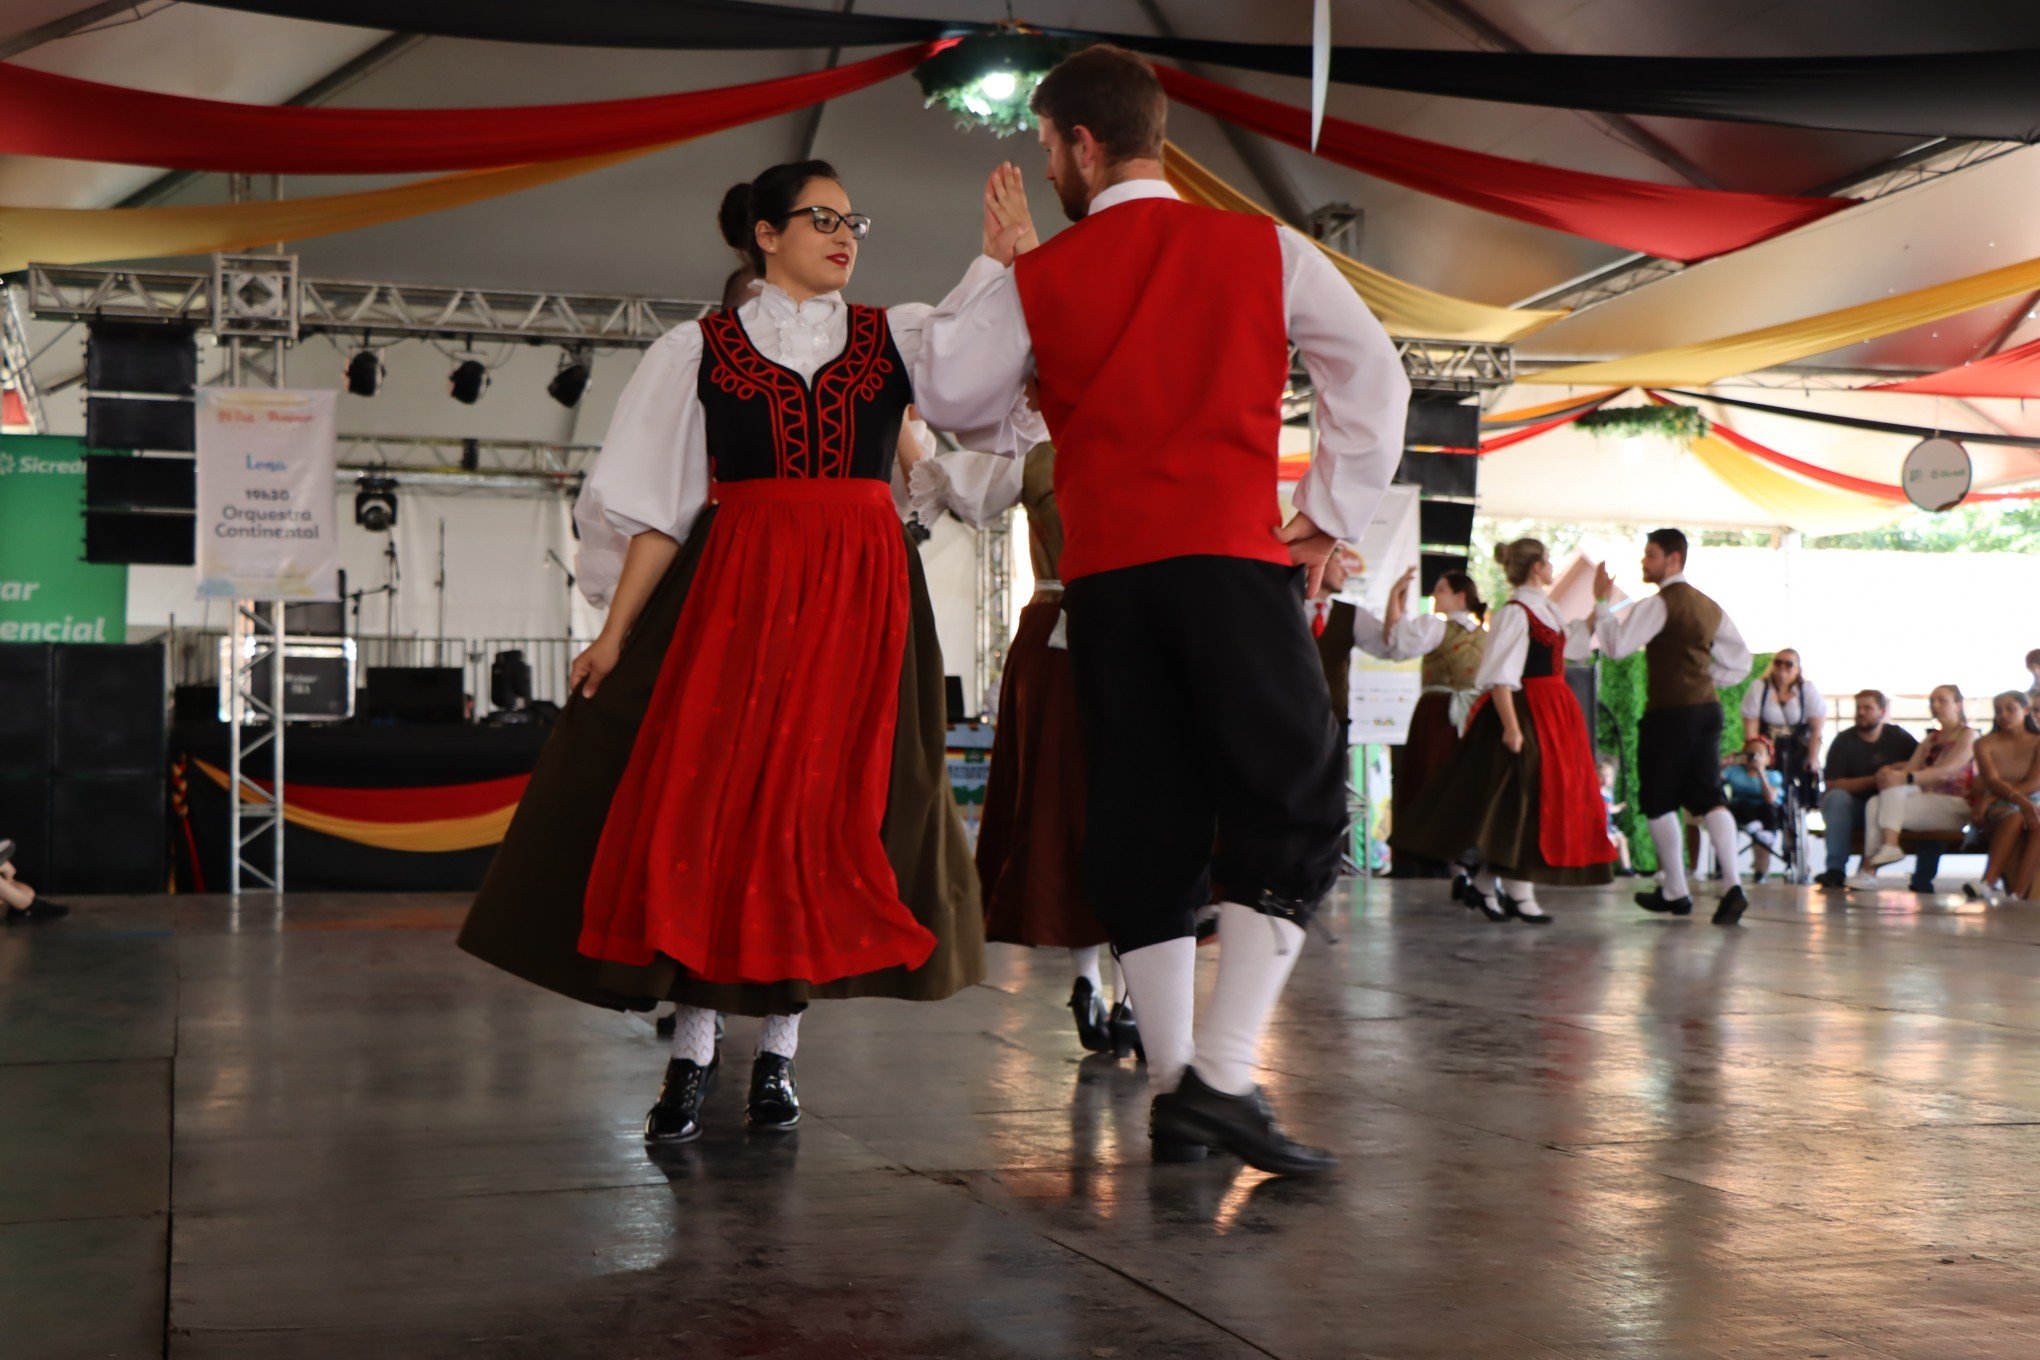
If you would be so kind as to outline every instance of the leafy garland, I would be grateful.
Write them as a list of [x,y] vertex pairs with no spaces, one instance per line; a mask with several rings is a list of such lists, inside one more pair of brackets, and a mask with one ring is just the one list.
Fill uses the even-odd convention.
[[[1080,49],[1083,44],[1021,29],[1004,28],[967,37],[950,46],[917,67],[914,74],[925,96],[925,106],[943,105],[955,114],[958,127],[965,130],[982,125],[1003,138],[1034,127],[1029,101],[1044,75],[1065,57]],[[995,96],[984,88],[985,77],[1003,73],[1014,78],[1011,93]]]
[[1579,417],[1579,427],[1601,437],[1661,436],[1683,445],[1708,433],[1707,417],[1696,407],[1678,404],[1604,408]]

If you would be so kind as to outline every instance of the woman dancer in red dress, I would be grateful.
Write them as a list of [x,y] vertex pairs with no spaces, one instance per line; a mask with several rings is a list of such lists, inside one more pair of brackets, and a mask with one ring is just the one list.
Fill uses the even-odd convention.
[[1479,908],[1490,920],[1548,924],[1551,918],[1536,901],[1535,885],[1589,885],[1611,883],[1616,852],[1606,833],[1606,814],[1585,717],[1564,676],[1566,658],[1587,656],[1592,640],[1584,624],[1567,625],[1545,593],[1555,575],[1542,542],[1523,538],[1495,549],[1513,591],[1511,600],[1496,616],[1475,685],[1482,692],[1464,737],[1445,770],[1435,778],[1390,838],[1395,849],[1447,861],[1471,845],[1483,861],[1470,886]]
[[[754,1130],[788,1130],[801,1114],[792,1071],[800,1014],[813,998],[872,995],[937,1000],[982,977],[982,909],[943,766],[940,661],[926,589],[890,497],[892,464],[929,309],[850,306],[840,297],[869,226],[829,164],[812,161],[776,167],[725,196],[721,231],[764,280],[751,301],[671,331],[651,349],[628,387],[577,507],[581,586],[610,611],[601,636],[571,667],[574,692],[461,936],[463,947],[522,976],[592,1003],[634,1009],[679,1002],[673,1057],[645,1136],[667,1143],[694,1139],[718,1070],[717,1011],[763,1017],[747,1115]],[[1002,430],[974,432],[978,447],[1014,450],[1040,435],[1021,407]]]

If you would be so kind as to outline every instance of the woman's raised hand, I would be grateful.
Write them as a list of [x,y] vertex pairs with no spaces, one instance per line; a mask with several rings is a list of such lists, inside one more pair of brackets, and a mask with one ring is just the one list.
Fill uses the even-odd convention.
[[1022,173],[1010,163],[1002,163],[987,179],[984,204],[983,253],[1005,265],[1010,265],[1018,254],[1026,253],[1037,247],[1039,243],[1027,202]]

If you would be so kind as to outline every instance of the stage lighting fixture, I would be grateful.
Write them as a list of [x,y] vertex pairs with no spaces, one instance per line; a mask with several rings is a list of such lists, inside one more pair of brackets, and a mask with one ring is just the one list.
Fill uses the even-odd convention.
[[466,358],[450,374],[450,390],[453,397],[464,404],[474,405],[490,385],[487,367],[478,359]]
[[355,518],[357,523],[372,532],[386,532],[394,527],[398,517],[397,484],[395,479],[380,474],[364,474],[359,478],[355,506]]
[[547,392],[556,402],[570,409],[576,407],[584,395],[590,380],[590,366],[586,355],[569,351],[563,355],[560,367],[548,385]]
[[385,364],[380,351],[372,348],[363,348],[352,355],[345,369],[346,389],[351,394],[364,397],[373,397],[377,394],[386,372]]

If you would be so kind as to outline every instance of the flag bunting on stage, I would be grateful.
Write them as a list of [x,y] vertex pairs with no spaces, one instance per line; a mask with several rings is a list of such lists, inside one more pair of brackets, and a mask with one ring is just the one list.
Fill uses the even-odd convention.
[[[1516,340],[1565,317],[1566,311],[1515,309],[1461,299],[1428,290],[1376,270],[1319,243],[1321,249],[1389,331],[1397,336],[1499,343]],[[1224,181],[1172,143],[1165,149],[1165,171],[1171,183],[1187,201],[1215,208],[1273,216],[1270,211]]]
[[[403,788],[342,788],[285,783],[285,821],[300,828],[383,849],[439,853],[480,848],[500,843],[530,776],[521,775],[469,784]],[[209,762],[194,758],[191,763],[210,781],[223,790],[230,786],[228,773]],[[245,787],[240,793],[244,802],[258,802],[260,795]],[[266,791],[266,782],[250,781]]]
[[250,105],[150,93],[0,63],[0,154],[31,155],[203,171],[276,174],[395,174],[501,167],[572,159],[670,144],[811,107],[910,71],[944,45],[927,42],[852,64],[770,80],[653,97],[599,102],[492,108],[345,108]]
[[[1531,106],[1863,132],[1985,140],[2040,141],[2031,81],[2040,53],[2032,49],[1835,57],[1665,57],[1332,46],[1327,72],[1330,82]],[[678,49],[821,49],[919,42],[992,29],[981,13],[948,19],[848,13],[840,7],[803,7],[732,0],[695,0],[683,5],[631,0],[577,0],[572,4],[507,3],[503,0],[205,0],[211,7],[409,33],[554,45]],[[1082,41],[1110,41],[1157,57],[1310,78],[1311,44],[1253,43],[1055,28],[1048,35]]]
[[[1455,148],[1327,116],[1313,154],[1348,168],[1470,207],[1659,257],[1692,262],[1746,247],[1854,205],[1851,200],[1733,192],[1657,184],[1561,168]],[[1164,66],[1156,71],[1170,98],[1227,122],[1307,151],[1311,150],[1310,112]]]
[[1620,358],[1572,364],[1520,374],[1518,382],[1545,385],[1692,386],[1782,365],[1932,322],[2040,288],[2040,259],[2032,259],[1915,291],[1707,341]]
[[2023,398],[2040,397],[2040,339],[1986,358],[1921,377],[1869,387],[1861,390],[1972,398]]

